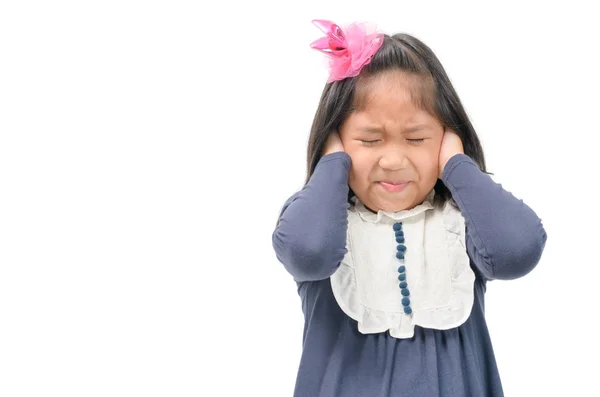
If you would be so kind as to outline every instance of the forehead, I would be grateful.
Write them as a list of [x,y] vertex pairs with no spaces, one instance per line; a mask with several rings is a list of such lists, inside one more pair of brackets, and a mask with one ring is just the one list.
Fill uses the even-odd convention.
[[389,71],[360,82],[356,87],[354,106],[355,110],[350,117],[356,121],[361,120],[384,124],[399,124],[432,123],[437,121],[426,108],[431,102],[428,97],[426,85],[417,77],[410,76],[400,71]]

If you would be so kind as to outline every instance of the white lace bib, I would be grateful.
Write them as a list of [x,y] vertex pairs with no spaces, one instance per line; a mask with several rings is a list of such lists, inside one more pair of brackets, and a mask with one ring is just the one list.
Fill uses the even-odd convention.
[[[376,214],[370,211],[356,198],[348,212],[347,253],[338,269],[331,277],[331,284],[336,301],[345,313],[358,322],[358,330],[364,334],[384,332],[389,330],[391,336],[397,338],[411,338],[414,334],[414,326],[444,330],[457,327],[466,321],[471,312],[474,296],[474,273],[470,267],[465,241],[465,223],[462,214],[448,202],[441,208],[433,206],[434,190],[424,202],[410,210],[395,212],[380,211]],[[406,268],[405,272],[410,296],[412,314],[404,314],[398,276],[398,267],[403,264]],[[392,224],[401,220],[405,238],[406,253],[402,264],[396,257],[396,242]]]

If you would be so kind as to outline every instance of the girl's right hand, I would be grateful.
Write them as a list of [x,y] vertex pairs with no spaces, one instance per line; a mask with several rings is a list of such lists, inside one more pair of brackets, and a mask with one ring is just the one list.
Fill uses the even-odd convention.
[[337,131],[333,131],[329,136],[324,148],[323,152],[323,156],[333,153],[338,152],[343,152],[344,148],[338,132]]

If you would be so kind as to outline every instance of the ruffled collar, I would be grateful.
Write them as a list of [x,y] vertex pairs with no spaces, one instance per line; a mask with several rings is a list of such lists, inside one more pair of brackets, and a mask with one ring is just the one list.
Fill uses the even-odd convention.
[[431,191],[423,202],[409,210],[405,210],[394,212],[379,210],[376,214],[371,211],[355,196],[351,199],[354,203],[353,210],[365,221],[373,223],[378,223],[385,219],[391,219],[397,221],[412,217],[428,210],[434,208],[434,204],[435,191],[433,188]]

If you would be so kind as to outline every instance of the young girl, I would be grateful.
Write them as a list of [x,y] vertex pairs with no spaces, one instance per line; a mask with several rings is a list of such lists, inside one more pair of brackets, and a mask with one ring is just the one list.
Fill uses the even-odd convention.
[[326,35],[311,45],[330,56],[330,75],[314,118],[308,146],[308,176],[304,187],[286,201],[272,237],[276,256],[296,281],[305,318],[302,355],[295,388],[295,397],[502,396],[503,392],[484,315],[484,294],[488,280],[511,280],[528,274],[540,260],[546,241],[545,229],[533,210],[492,180],[487,173],[481,144],[446,73],[436,56],[425,44],[408,34],[387,35],[369,31],[365,26],[355,23],[343,29],[329,21],[315,20]]

